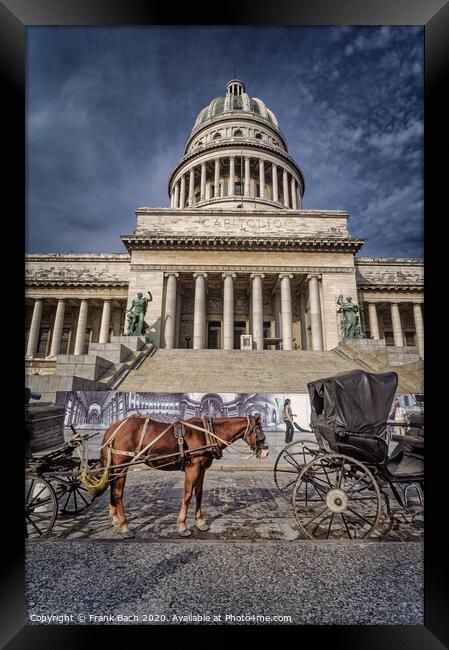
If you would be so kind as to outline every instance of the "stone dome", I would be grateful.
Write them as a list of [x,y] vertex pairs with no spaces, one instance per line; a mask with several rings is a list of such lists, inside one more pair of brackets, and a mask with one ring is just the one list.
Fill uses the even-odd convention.
[[256,116],[266,120],[272,125],[279,128],[277,119],[273,112],[268,108],[263,101],[257,98],[251,98],[245,91],[245,86],[241,80],[233,79],[226,84],[226,93],[224,97],[216,97],[205,107],[200,111],[194,125],[194,129],[200,125],[210,120],[221,119],[225,116],[234,116],[242,113],[251,116]]
[[185,145],[183,157],[170,175],[168,186],[171,207],[183,209],[187,208],[268,210],[301,209],[304,192],[304,178],[301,170],[288,151],[287,143],[274,114],[260,99],[248,97],[243,81],[233,78],[226,85],[224,97],[216,97],[200,111]]

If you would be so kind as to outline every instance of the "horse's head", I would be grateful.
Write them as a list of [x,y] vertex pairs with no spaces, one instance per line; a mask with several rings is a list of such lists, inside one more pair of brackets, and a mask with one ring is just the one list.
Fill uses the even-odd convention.
[[243,439],[250,447],[252,451],[256,453],[257,458],[265,458],[268,454],[268,445],[266,442],[266,438],[261,423],[261,416],[258,414],[247,416],[247,424]]

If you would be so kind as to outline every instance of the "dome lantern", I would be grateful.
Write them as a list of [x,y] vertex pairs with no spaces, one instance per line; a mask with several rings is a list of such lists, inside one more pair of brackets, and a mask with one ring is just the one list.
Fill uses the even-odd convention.
[[231,79],[226,85],[226,93],[238,96],[240,96],[247,91],[246,90],[244,83],[238,79]]

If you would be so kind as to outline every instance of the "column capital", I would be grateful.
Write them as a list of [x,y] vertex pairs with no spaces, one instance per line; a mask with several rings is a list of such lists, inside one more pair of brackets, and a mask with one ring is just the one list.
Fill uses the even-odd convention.
[[260,277],[262,280],[265,276],[265,274],[261,273],[251,273],[250,276],[251,279],[253,279],[257,277]]
[[164,272],[164,277],[167,278],[170,276],[174,276],[175,278],[179,278],[179,273],[177,272]]
[[208,274],[205,272],[196,272],[194,273],[193,274],[193,278],[197,279],[195,278],[202,276],[206,279]]
[[280,281],[281,280],[284,278],[293,279],[293,274],[285,273],[280,273],[278,277]]
[[237,274],[233,272],[223,272],[221,275],[222,279],[225,279],[227,277],[232,277],[234,280],[237,276]]
[[322,277],[322,275],[318,273],[311,273],[306,276],[306,280],[309,281],[314,278],[318,279],[319,281]]

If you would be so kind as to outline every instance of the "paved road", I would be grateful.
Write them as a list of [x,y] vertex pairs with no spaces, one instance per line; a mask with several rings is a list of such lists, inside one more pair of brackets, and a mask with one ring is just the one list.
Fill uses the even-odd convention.
[[[334,542],[300,541],[290,504],[280,495],[269,471],[208,471],[205,478],[204,511],[211,527],[208,532],[200,532],[193,528],[193,507],[188,522],[193,532],[191,538],[179,538],[176,526],[184,478],[182,473],[137,469],[129,472],[125,493],[125,505],[136,539],[126,540],[110,523],[108,517],[108,494],[101,495],[82,515],[59,517],[52,536],[47,539],[30,541],[27,545],[27,598],[30,623],[56,622],[38,618],[49,614],[75,616],[68,623],[76,623],[79,615],[88,617],[82,623],[178,623],[174,616],[208,616],[210,620],[183,621],[213,624],[251,623],[378,624],[423,624],[423,514],[404,513],[396,509],[391,520],[372,541]],[[291,617],[283,620],[256,619],[256,615]],[[115,616],[115,620],[89,619],[88,616]],[[226,620],[226,614],[249,618]],[[139,617],[119,620],[118,615]],[[165,618],[145,620],[144,615]]]
[[[420,542],[381,544],[374,542],[244,542],[224,543],[190,539],[156,542],[131,540],[115,541],[93,540],[44,540],[28,543],[26,556],[28,617],[30,624],[56,623],[41,617],[53,614],[66,624],[88,623],[93,624],[150,623],[263,624],[423,624],[423,548]],[[258,617],[282,617],[276,620]],[[207,618],[192,620],[193,616]]]

